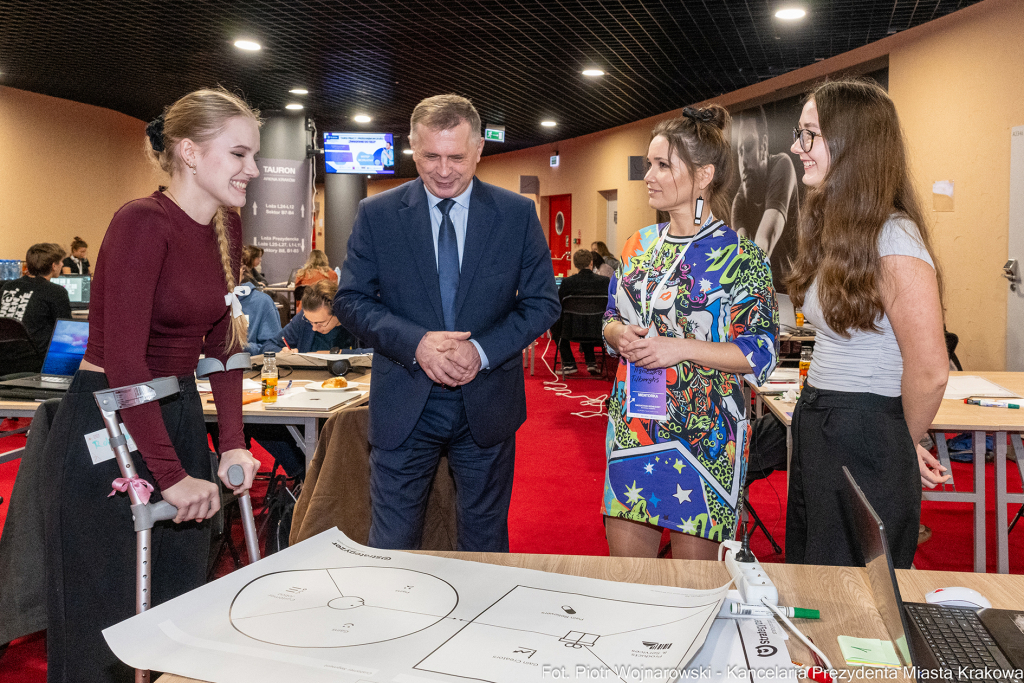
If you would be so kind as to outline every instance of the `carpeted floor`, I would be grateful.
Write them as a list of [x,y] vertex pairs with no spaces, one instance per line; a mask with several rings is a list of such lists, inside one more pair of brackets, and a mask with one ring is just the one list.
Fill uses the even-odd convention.
[[[603,491],[607,418],[598,414],[610,381],[591,378],[579,358],[580,373],[561,384],[550,384],[555,379],[545,364],[552,362],[553,346],[543,358],[544,342],[537,352],[535,376],[526,375],[528,419],[517,435],[517,460],[510,520],[511,551],[525,553],[607,555],[602,520],[598,512]],[[931,539],[919,547],[915,565],[920,569],[971,571],[973,559],[970,505],[926,502],[922,507],[922,520],[933,532]],[[45,635],[35,634],[14,642],[0,658],[0,683],[43,683],[45,679]],[[786,473],[777,472],[750,486],[750,501],[780,546],[784,546],[784,514],[786,502]],[[6,516],[6,507],[17,470],[17,461],[0,466],[0,525]],[[1010,572],[1024,574],[1024,523],[1010,535]],[[762,531],[755,532],[750,541],[755,555],[764,562],[782,562],[785,557],[774,553]],[[988,496],[988,570],[995,571],[994,499]],[[970,464],[953,463],[958,486],[970,491],[972,470]],[[24,444],[24,436],[0,440],[0,453]],[[1014,462],[1009,464],[1008,478],[1013,492],[1022,490]],[[994,492],[994,465],[986,466],[986,490]],[[218,574],[231,570],[231,561],[224,557],[218,566]],[[265,452],[257,448],[256,455],[270,464]],[[253,492],[257,503],[260,491]]]

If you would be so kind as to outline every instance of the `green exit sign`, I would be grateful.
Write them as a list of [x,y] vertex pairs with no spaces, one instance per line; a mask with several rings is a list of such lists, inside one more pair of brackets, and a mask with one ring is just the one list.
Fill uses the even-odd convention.
[[505,126],[486,126],[484,136],[485,140],[499,142],[504,142],[505,136]]

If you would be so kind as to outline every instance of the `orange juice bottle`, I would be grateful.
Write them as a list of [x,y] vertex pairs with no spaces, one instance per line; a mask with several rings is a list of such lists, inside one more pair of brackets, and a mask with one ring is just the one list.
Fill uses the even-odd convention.
[[799,387],[801,391],[803,390],[808,374],[812,358],[812,347],[808,344],[803,344],[801,348],[801,353],[799,365]]
[[264,364],[261,372],[262,386],[262,403],[276,403],[278,395],[278,373],[276,365],[276,353],[264,353]]

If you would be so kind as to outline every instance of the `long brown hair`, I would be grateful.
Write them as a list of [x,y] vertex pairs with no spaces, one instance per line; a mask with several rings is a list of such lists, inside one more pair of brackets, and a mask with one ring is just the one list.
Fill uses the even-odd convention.
[[[197,90],[182,97],[164,111],[162,125],[162,148],[158,151],[153,148],[153,138],[147,133],[146,150],[164,172],[173,175],[185,168],[185,163],[178,151],[179,143],[187,138],[201,147],[221,133],[229,120],[236,117],[248,118],[260,126],[262,122],[258,110],[253,109],[241,98],[223,88]],[[227,219],[225,212],[234,208],[221,207],[214,216],[213,224],[228,293],[232,292],[237,282],[231,265],[231,246],[226,223]],[[247,328],[244,315],[232,319],[231,331],[226,342],[227,349],[242,348],[246,340]]]
[[[910,177],[905,141],[894,104],[884,89],[871,81],[845,80],[822,83],[806,98],[816,103],[823,142],[828,145],[830,165],[819,186],[808,190],[799,222],[797,257],[785,282],[794,304],[801,307],[808,289],[816,279],[818,297],[826,324],[838,333],[848,335],[849,330],[878,331],[877,321],[884,313],[878,239],[884,225],[895,212],[916,224],[921,241],[935,264],[928,227]],[[936,262],[935,269],[941,295],[941,274]]]
[[652,130],[651,139],[661,136],[667,140],[671,151],[682,161],[693,177],[698,168],[712,164],[715,169],[712,181],[702,193],[708,201],[713,215],[727,223],[730,221],[731,201],[727,191],[732,183],[734,169],[731,146],[724,132],[732,118],[721,105],[712,104],[698,110],[687,107],[682,116],[661,122]]

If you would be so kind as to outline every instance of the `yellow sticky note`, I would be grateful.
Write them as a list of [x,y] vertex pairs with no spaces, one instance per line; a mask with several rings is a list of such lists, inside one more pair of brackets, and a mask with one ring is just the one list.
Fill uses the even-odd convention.
[[890,667],[897,668],[901,665],[892,642],[887,640],[838,636],[838,643],[848,666]]

